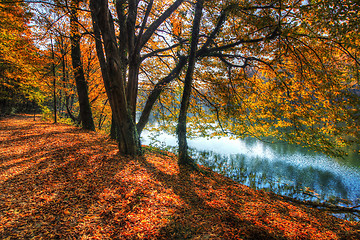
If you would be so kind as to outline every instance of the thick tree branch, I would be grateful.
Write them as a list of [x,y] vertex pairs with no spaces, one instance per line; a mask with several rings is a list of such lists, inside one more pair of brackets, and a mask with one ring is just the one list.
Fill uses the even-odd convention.
[[148,121],[151,110],[156,101],[159,97],[161,93],[164,89],[166,85],[178,77],[182,70],[185,66],[187,62],[187,57],[182,56],[174,69],[170,72],[168,76],[167,76],[157,83],[147,99],[146,103],[139,120],[137,124],[137,128],[139,135],[140,135],[143,129]]

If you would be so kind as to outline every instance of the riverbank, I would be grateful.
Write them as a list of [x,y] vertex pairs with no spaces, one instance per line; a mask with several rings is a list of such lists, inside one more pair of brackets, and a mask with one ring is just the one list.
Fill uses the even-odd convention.
[[85,131],[68,125],[34,121],[32,116],[15,116],[0,119],[0,239],[29,239],[33,238],[54,239],[203,239],[360,239],[360,224],[339,219],[314,209],[290,203],[280,196],[262,191],[256,191],[200,166],[202,172],[194,172],[186,168],[179,168],[176,163],[176,157],[169,153],[164,154],[148,151],[143,157],[133,158],[119,156],[115,142],[100,134]]

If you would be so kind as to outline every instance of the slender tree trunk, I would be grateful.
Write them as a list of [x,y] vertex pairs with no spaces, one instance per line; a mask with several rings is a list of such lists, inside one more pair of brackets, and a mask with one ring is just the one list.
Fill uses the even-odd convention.
[[[61,56],[62,66],[62,83],[63,89],[65,89],[67,80],[66,75],[66,61],[65,59],[66,51],[62,37],[60,39],[61,48],[61,52],[62,58]],[[63,90],[64,98],[62,106],[61,104],[61,110],[60,108],[61,113],[65,112],[64,109],[66,106],[68,98],[66,90],[64,92]]]
[[95,131],[95,127],[92,115],[89,99],[87,82],[86,82],[82,63],[81,61],[80,38],[80,34],[79,30],[78,25],[77,9],[79,8],[79,0],[73,0],[71,3],[70,26],[71,36],[70,35],[71,45],[71,51],[72,63],[74,71],[75,78],[78,96],[80,109],[80,117],[82,124],[82,128]]
[[57,105],[56,88],[56,78],[55,65],[54,60],[55,62],[54,49],[52,38],[51,37],[51,41],[52,59],[52,64],[53,82],[53,99],[54,117],[54,123],[57,123]]
[[193,26],[191,39],[191,43],[188,66],[185,78],[184,87],[180,109],[178,121],[177,132],[179,148],[178,151],[178,165],[194,165],[193,160],[189,157],[188,152],[188,148],[186,136],[186,127],[187,113],[190,101],[191,91],[196,60],[196,54],[199,36],[200,26],[200,22],[202,17],[202,13],[203,5],[204,0],[197,0],[195,8],[195,14],[193,22]]

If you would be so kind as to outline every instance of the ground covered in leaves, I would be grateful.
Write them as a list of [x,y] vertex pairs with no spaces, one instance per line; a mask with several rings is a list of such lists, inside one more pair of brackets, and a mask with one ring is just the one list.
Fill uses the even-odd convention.
[[200,172],[194,172],[186,168],[179,168],[176,163],[176,157],[170,154],[166,155],[147,151],[143,157],[133,158],[118,155],[116,144],[105,136],[92,132],[84,131],[72,126],[35,121],[31,117],[23,115],[0,119],[0,239],[360,239],[360,223],[341,220],[316,210],[292,204],[274,194],[253,190],[202,167]]

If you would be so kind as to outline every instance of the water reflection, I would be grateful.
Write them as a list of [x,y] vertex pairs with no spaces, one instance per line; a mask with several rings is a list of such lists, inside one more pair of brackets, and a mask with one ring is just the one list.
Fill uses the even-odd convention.
[[[355,199],[360,197],[359,192],[351,192],[351,186],[346,186],[346,180],[342,176],[328,170],[316,169],[310,165],[302,168],[291,163],[280,160],[274,160],[262,159],[258,157],[251,157],[241,154],[222,155],[211,151],[192,151],[193,158],[197,160],[199,164],[207,166],[214,170],[223,174],[241,183],[257,189],[265,189],[279,194],[295,196],[312,200],[316,200],[317,196],[311,197],[307,191],[303,197],[298,194],[304,194],[304,189],[312,189],[319,194],[321,198],[336,198]],[[360,183],[360,177],[356,180]]]
[[[189,140],[189,145],[192,149],[191,154],[197,160],[199,164],[207,166],[215,171],[223,174],[241,183],[256,189],[264,189],[275,193],[312,201],[321,200],[326,200],[341,203],[341,199],[346,199],[351,201],[355,204],[360,204],[360,160],[356,154],[351,159],[345,160],[334,159],[296,146],[282,143],[280,144],[266,144],[255,139],[236,140],[226,137],[219,139],[212,139],[200,138]],[[144,132],[143,144],[150,144],[151,141],[164,146],[176,146],[176,137],[163,133],[153,137],[149,132]]]

